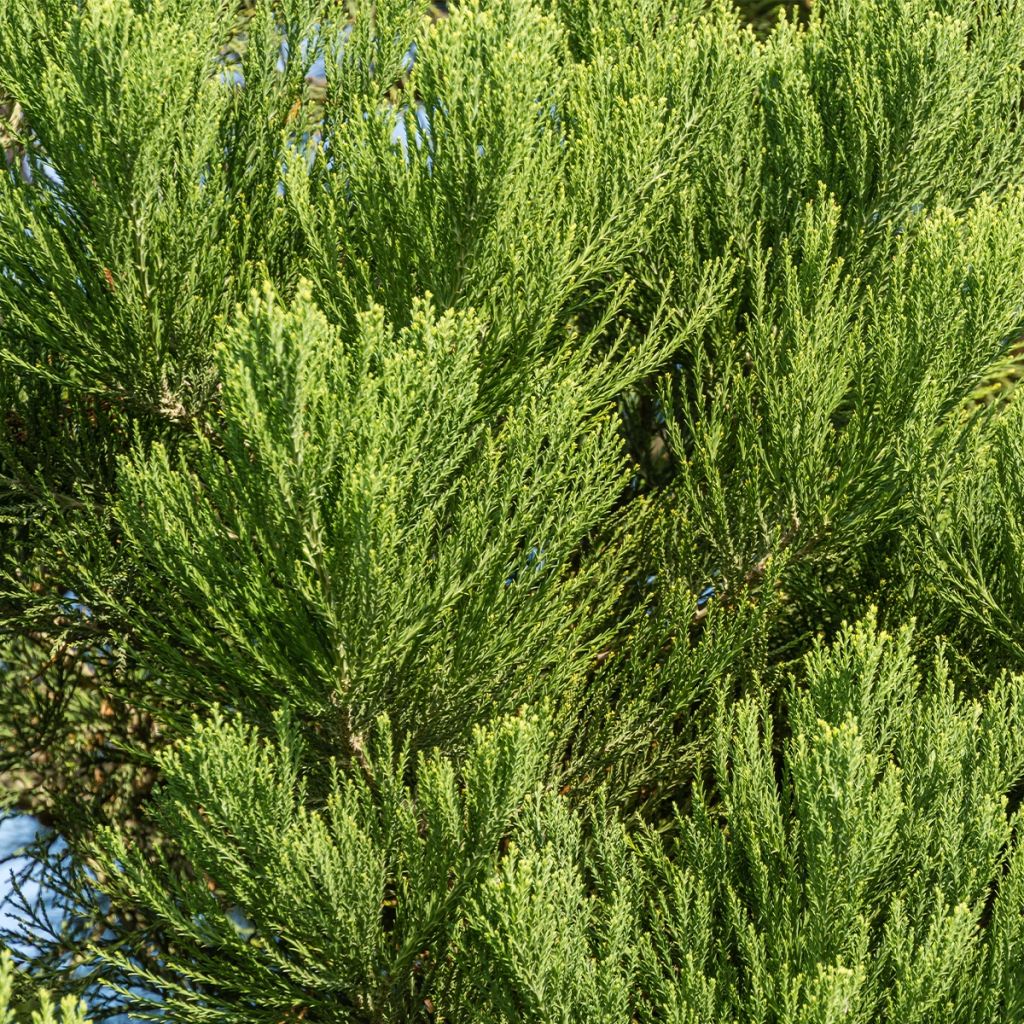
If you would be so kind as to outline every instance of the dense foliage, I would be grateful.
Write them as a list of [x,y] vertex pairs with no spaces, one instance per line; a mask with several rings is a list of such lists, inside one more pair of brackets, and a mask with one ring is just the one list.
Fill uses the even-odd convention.
[[[894,1022],[1024,1020],[1024,404],[1013,400],[1024,346],[1024,4],[1015,0],[823,0],[784,5],[703,0],[467,0],[457,5],[352,0],[6,0],[0,8],[0,587],[0,774],[6,805],[35,813],[68,842],[34,851],[68,912],[62,925],[31,904],[14,944],[24,970],[65,996],[64,1024],[85,992],[94,1021],[124,1010],[181,1022]],[[0,1020],[10,1020],[11,965],[0,961]]]
[[25,988],[24,980],[15,971],[10,952],[4,949],[0,954],[0,1023],[5,1024],[19,1024],[23,1021],[31,1020],[31,1024],[90,1024],[85,1015],[84,1006],[72,996],[64,996],[59,1006],[55,1005],[51,995],[44,989],[29,992],[19,991]]

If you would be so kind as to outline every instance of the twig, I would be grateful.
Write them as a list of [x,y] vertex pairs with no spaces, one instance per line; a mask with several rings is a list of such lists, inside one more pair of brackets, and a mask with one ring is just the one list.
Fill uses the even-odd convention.
[[[790,528],[781,536],[777,549],[766,553],[743,577],[744,586],[749,587],[754,585],[760,581],[766,572],[772,557],[782,553],[789,547],[799,531],[801,524],[798,516],[793,512]],[[697,609],[692,620],[694,624],[698,624],[707,616],[710,606],[710,597],[705,605]],[[727,592],[723,589],[723,595]]]

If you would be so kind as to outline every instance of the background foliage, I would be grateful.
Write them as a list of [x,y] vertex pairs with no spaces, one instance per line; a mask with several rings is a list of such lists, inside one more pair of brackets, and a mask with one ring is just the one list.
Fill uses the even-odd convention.
[[124,1009],[186,1021],[1010,1021],[1024,1014],[1024,865],[1021,856],[1024,483],[1017,381],[1024,323],[1023,4],[1008,0],[724,4],[699,0],[474,0],[464,3],[170,0],[8,0],[0,15],[0,109],[7,171],[0,175],[0,599],[2,776],[6,803],[37,814],[68,840],[66,852],[36,851],[71,914],[61,927],[33,907],[20,939],[23,967],[63,994],[91,993],[94,1020]]

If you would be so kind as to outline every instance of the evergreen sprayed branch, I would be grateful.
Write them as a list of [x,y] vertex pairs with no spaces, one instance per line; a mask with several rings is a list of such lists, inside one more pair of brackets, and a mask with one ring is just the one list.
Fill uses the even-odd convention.
[[0,777],[6,802],[40,814],[69,844],[42,866],[72,913],[56,928],[39,905],[8,938],[27,981],[88,1002],[94,1021],[122,1012],[186,1022],[809,1022],[1006,1021],[1024,1017],[1024,862],[1021,854],[1024,493],[1017,375],[1024,318],[1023,4],[958,0],[730,4],[700,0],[355,1],[9,0],[0,12],[0,612]]
[[[790,735],[779,738],[764,694],[728,706],[719,692],[704,783],[662,828],[623,824],[603,800],[581,815],[547,780],[545,714],[504,720],[474,735],[458,772],[440,752],[416,758],[414,792],[407,783],[413,761],[383,718],[374,727],[366,774],[332,772],[325,794],[313,801],[294,724],[280,718],[272,740],[218,714],[160,762],[164,781],[155,818],[180,847],[193,879],[150,865],[112,829],[100,838],[100,865],[115,900],[145,903],[173,938],[181,981],[145,974],[164,987],[168,1013],[179,1020],[272,1020],[289,1006],[313,1019],[370,1021],[434,1017],[457,1020],[702,1020],[746,1019],[755,1008],[777,1020],[1007,1020],[1024,1010],[1024,980],[1013,962],[1024,936],[1024,858],[1019,843],[1019,812],[1007,813],[1006,791],[1024,772],[1024,694],[1019,678],[1003,678],[982,701],[957,698],[943,657],[923,669],[915,664],[911,629],[890,637],[869,619],[809,653],[787,700]],[[188,977],[219,980],[216,991],[187,985]],[[131,970],[124,956],[110,955],[113,966]]]
[[[52,996],[43,988],[26,996],[24,979],[18,977],[9,951],[5,950],[0,953],[0,1020],[5,1024],[90,1024],[83,1005],[71,996],[64,997],[59,1006],[55,1006]],[[19,999],[19,995],[26,998]]]

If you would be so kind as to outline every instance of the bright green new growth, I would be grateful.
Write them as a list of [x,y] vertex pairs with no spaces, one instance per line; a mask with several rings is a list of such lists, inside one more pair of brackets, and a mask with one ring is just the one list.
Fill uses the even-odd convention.
[[90,1024],[83,1005],[72,996],[66,996],[61,1001],[59,1007],[55,1007],[52,998],[44,988],[35,994],[38,1006],[16,1001],[16,973],[9,950],[1,950],[0,955],[0,1024]]
[[115,1009],[91,984],[114,986],[135,1009],[183,1022],[744,1022],[1003,1022],[1024,1018],[1024,868],[1019,807],[1024,779],[1024,408],[1013,389],[1024,322],[1023,4],[993,0],[822,0],[767,28],[764,3],[731,5],[700,0],[468,0],[436,19],[418,2],[123,0],[7,0],[0,15],[0,141],[12,163],[0,177],[0,635],[3,799],[46,817],[71,845],[49,868],[80,918],[61,933],[36,914],[26,967],[56,990],[88,994],[95,1021]]

